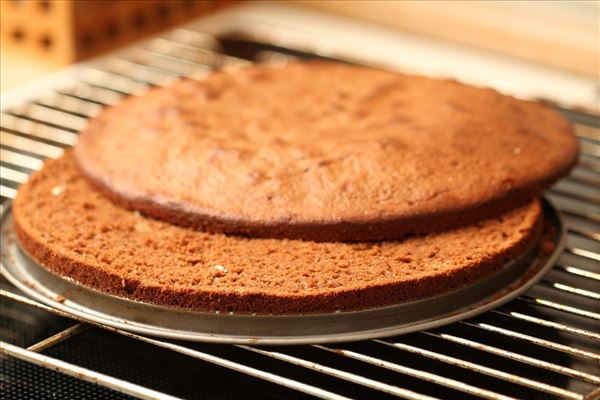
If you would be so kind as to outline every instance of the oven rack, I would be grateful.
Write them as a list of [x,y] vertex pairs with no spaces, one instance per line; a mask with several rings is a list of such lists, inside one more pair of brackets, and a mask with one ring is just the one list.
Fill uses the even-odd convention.
[[[249,392],[262,381],[269,396],[300,397],[304,395],[326,399],[361,398],[380,396],[410,399],[450,398],[485,398],[490,399],[535,398],[591,399],[600,397],[600,292],[600,122],[598,117],[569,110],[563,110],[575,125],[581,148],[580,161],[572,174],[546,193],[562,212],[568,228],[567,246],[553,270],[528,293],[502,307],[472,319],[436,329],[398,337],[346,344],[268,348],[264,347],[194,344],[155,339],[91,323],[71,316],[27,298],[6,282],[2,282],[1,362],[5,371],[18,359],[132,396],[151,399],[166,399],[188,397],[178,389],[163,390],[159,384],[151,386],[85,366],[80,362],[62,359],[70,344],[85,336],[107,335],[109,341],[121,337],[148,345],[147,349],[160,348],[205,365],[222,367],[233,372],[228,376],[241,385],[239,390]],[[33,100],[2,110],[0,144],[0,195],[3,202],[15,197],[17,186],[26,181],[29,174],[42,166],[43,159],[59,157],[65,149],[73,145],[85,120],[124,96],[141,94],[150,87],[166,85],[182,76],[201,76],[216,68],[238,67],[255,61],[268,62],[293,57],[314,57],[318,55],[287,48],[274,41],[255,40],[250,32],[217,38],[192,28],[179,28],[83,67],[51,88],[42,88]],[[63,317],[65,328],[29,343],[15,327],[25,321],[35,320],[38,315]],[[7,398],[24,384],[0,373],[0,383]],[[197,384],[210,385],[209,380]],[[54,354],[52,349],[64,349]]]

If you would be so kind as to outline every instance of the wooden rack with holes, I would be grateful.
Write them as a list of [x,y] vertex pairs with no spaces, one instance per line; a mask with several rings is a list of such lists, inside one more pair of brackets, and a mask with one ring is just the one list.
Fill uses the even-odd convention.
[[69,0],[0,0],[0,31],[3,45],[43,57],[45,61],[52,61],[65,64],[86,58],[114,48],[146,35],[175,25],[233,2],[232,0]]

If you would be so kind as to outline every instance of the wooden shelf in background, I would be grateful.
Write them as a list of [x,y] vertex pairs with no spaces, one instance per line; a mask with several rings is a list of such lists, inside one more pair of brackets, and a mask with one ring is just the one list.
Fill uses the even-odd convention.
[[297,3],[382,24],[408,31],[457,42],[521,58],[576,73],[600,78],[600,2],[592,1],[410,1],[348,1],[344,0],[322,1],[294,0]]

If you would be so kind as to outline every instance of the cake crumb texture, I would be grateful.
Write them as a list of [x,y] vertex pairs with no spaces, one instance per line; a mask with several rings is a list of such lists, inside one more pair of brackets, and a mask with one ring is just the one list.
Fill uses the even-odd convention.
[[[118,207],[96,190],[81,175],[71,152],[67,152],[61,159],[50,160],[21,187],[13,205],[14,225],[20,245],[36,260],[51,271],[103,292],[155,304],[208,311],[230,311],[242,313],[305,313],[360,309],[397,303],[443,292],[475,281],[496,271],[509,259],[521,253],[539,236],[541,209],[538,199],[499,217],[449,231],[413,237],[400,241],[353,243],[321,243],[295,240],[255,239],[207,233],[166,223]],[[55,195],[56,187],[62,187],[59,195]]]

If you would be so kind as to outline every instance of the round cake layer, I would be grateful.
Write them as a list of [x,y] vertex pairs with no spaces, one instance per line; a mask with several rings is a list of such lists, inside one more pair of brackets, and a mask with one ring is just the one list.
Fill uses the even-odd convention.
[[213,74],[204,80],[184,80],[168,88],[155,89],[140,97],[131,97],[99,114],[82,132],[75,153],[82,171],[102,190],[121,205],[167,221],[204,230],[260,237],[298,238],[317,241],[363,241],[401,238],[404,234],[436,231],[490,217],[514,207],[526,194],[534,195],[566,173],[576,161],[577,142],[568,123],[556,112],[540,104],[518,100],[489,89],[477,88],[454,82],[331,63],[313,62],[290,64],[282,67],[264,66]]
[[163,222],[119,207],[93,188],[81,174],[71,153],[67,153],[62,159],[49,161],[20,188],[13,207],[15,229],[21,246],[37,261],[51,271],[103,292],[146,302],[209,311],[230,311],[242,313],[305,313],[360,309],[387,305],[434,295],[474,282],[499,270],[508,260],[521,254],[539,237],[541,221],[541,203],[536,200],[498,217],[453,230],[408,238],[402,241],[355,243],[323,243],[284,239],[254,239],[208,233]]

